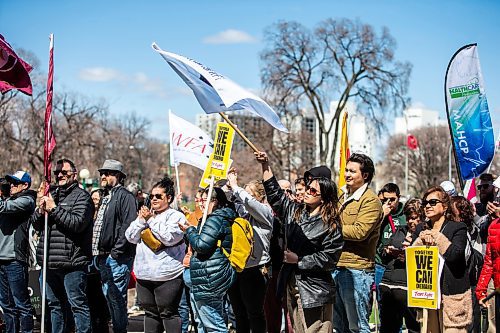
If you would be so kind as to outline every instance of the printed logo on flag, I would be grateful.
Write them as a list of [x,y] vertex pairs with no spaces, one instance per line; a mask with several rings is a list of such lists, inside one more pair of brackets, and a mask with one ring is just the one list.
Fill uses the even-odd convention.
[[480,92],[480,88],[477,77],[473,80],[477,82],[472,82],[465,85],[458,86],[449,88],[449,92],[452,99],[470,96],[472,95],[479,94]]

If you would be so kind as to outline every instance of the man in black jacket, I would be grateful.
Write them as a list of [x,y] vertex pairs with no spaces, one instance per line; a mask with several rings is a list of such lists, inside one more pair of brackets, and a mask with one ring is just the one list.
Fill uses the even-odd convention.
[[31,176],[26,172],[18,170],[15,174],[6,176],[6,180],[11,184],[11,196],[7,198],[0,197],[0,305],[3,311],[6,332],[17,332],[20,328],[21,332],[33,332],[33,317],[34,313],[28,291],[28,261],[29,256],[28,233],[28,221],[35,208],[36,193],[29,189],[31,182]]
[[123,165],[117,160],[106,160],[99,170],[101,179],[101,186],[109,190],[109,195],[103,198],[94,224],[92,246],[93,255],[97,257],[97,263],[103,285],[103,291],[108,303],[115,333],[127,333],[128,316],[127,311],[127,289],[130,278],[131,270],[135,254],[135,244],[129,243],[125,237],[125,232],[131,222],[137,218],[137,203],[134,195],[123,186],[126,175],[123,171]]
[[[94,206],[89,194],[78,186],[77,177],[77,170],[73,162],[67,159],[57,161],[54,173],[57,185],[51,187],[47,195],[41,197],[39,207],[32,217],[33,225],[36,230],[42,231],[41,238],[37,250],[37,260],[40,265],[44,265],[43,258],[44,241],[48,241],[48,251],[46,261],[47,268],[46,273],[46,293],[49,307],[51,311],[52,333],[67,332],[71,329],[71,312],[73,315],[76,332],[91,332],[91,321],[87,296],[87,267],[91,261],[92,219],[94,212]],[[47,237],[44,233],[45,213],[48,213],[48,228]],[[39,196],[43,194],[44,184],[42,184]]]

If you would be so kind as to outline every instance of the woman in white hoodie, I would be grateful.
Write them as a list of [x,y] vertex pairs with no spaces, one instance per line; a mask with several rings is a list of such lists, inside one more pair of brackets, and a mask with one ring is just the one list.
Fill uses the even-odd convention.
[[185,216],[180,212],[171,208],[170,205],[175,197],[173,180],[166,177],[154,185],[150,195],[151,203],[151,210],[145,206],[141,207],[138,218],[130,224],[126,231],[125,235],[129,242],[137,244],[136,254],[134,264],[134,270],[137,280],[137,291],[139,304],[145,309],[144,326],[144,333],[166,332],[181,333],[181,322],[178,310],[184,284],[182,276],[184,268],[182,264],[186,248],[183,238],[183,233],[179,227],[179,223],[185,224]]
[[273,225],[274,214],[271,207],[267,203],[264,188],[261,181],[252,181],[243,188],[238,186],[237,173],[233,171],[228,174],[228,184],[232,190],[235,207],[239,216],[248,220],[253,227],[254,235],[254,248],[243,271],[237,274],[237,279],[228,292],[230,300],[235,316],[238,333],[262,333],[266,332],[266,323],[264,311],[264,300],[269,277],[267,270],[270,264],[270,258],[269,251]]

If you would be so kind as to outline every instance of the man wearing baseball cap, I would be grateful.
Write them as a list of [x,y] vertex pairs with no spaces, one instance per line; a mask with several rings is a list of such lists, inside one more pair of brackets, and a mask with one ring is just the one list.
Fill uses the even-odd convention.
[[31,185],[31,177],[26,171],[18,171],[14,174],[5,176],[11,187],[11,195],[7,198],[0,198],[0,305],[3,311],[6,332],[15,332],[19,330],[23,332],[33,332],[33,318],[34,312],[30,300],[28,289],[28,270],[29,256],[28,233],[28,221],[35,209],[36,192],[29,189]]
[[97,257],[97,263],[103,285],[103,292],[107,300],[113,323],[113,332],[118,333],[127,333],[128,316],[127,309],[127,289],[130,277],[132,265],[135,255],[135,244],[129,243],[124,235],[131,222],[137,218],[137,202],[134,195],[123,186],[126,176],[122,162],[115,160],[107,159],[99,170],[102,187],[108,189],[109,193],[102,201],[94,223],[92,249],[93,255]]

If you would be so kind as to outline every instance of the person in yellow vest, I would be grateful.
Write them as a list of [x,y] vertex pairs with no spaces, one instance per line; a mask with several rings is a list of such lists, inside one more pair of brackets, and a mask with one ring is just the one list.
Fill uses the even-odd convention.
[[367,155],[355,153],[348,159],[345,170],[345,186],[341,189],[342,193],[339,199],[340,205],[342,231],[344,242],[342,254],[336,268],[332,273],[336,287],[336,293],[334,311],[334,326],[337,332],[370,332],[369,319],[371,308],[371,289],[374,282],[374,273],[376,246],[379,236],[381,222],[383,218],[382,204],[377,195],[368,187],[375,173],[373,161]]

